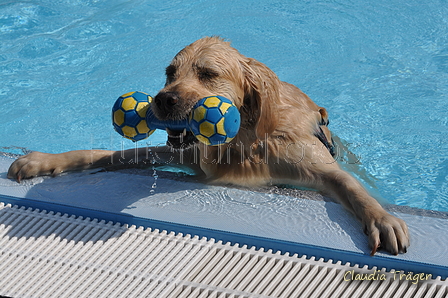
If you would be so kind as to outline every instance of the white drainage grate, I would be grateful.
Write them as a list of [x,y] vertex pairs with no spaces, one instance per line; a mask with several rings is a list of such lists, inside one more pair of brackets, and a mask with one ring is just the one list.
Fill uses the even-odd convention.
[[[191,236],[104,222],[93,219],[64,215],[57,213],[14,207],[0,203],[0,295],[16,298],[21,297],[225,297],[420,297],[448,297],[448,282],[437,278],[416,282],[416,276],[422,280],[427,277],[418,275],[401,275],[397,273],[346,265],[303,257],[292,256],[223,243]],[[357,277],[386,280],[353,280]]]

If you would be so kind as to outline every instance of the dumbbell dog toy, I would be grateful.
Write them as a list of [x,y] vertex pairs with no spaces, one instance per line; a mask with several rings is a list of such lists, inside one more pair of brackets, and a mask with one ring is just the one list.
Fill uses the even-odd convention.
[[121,135],[133,141],[138,141],[147,138],[157,129],[168,129],[176,131],[190,130],[198,140],[205,144],[214,146],[229,142],[235,137],[238,132],[240,124],[240,115],[236,106],[227,98],[220,96],[214,96],[206,97],[198,101],[192,110],[188,119],[177,121],[160,120],[155,117],[150,107],[152,100],[151,96],[143,92],[136,91],[124,94],[117,99],[112,109],[112,119],[115,130]]

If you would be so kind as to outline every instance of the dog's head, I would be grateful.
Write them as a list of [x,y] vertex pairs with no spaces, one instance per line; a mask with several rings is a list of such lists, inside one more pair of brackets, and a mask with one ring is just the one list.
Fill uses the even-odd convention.
[[[263,138],[264,134],[272,132],[275,126],[277,116],[275,112],[275,102],[278,98],[277,79],[274,73],[265,66],[255,60],[242,55],[228,43],[217,37],[207,37],[197,41],[181,50],[174,58],[171,63],[166,69],[166,85],[156,96],[152,108],[155,116],[162,120],[181,120],[188,117],[192,109],[199,100],[208,96],[219,95],[230,99],[240,110],[242,121],[242,129],[252,129],[256,137]],[[195,142],[196,138],[190,133],[168,131],[169,136],[168,143],[174,147],[180,148]]]

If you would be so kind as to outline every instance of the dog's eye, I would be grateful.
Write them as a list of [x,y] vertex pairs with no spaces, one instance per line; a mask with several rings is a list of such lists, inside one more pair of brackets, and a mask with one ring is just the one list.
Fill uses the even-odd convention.
[[200,80],[204,81],[208,81],[218,76],[218,73],[215,71],[211,69],[207,68],[199,68],[198,71],[198,76]]
[[166,69],[166,71],[167,83],[172,82],[174,80],[176,71],[177,70],[175,66],[173,65],[169,65]]

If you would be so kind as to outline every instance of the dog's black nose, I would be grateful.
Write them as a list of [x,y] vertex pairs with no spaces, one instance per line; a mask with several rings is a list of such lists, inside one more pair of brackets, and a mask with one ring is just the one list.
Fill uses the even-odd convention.
[[177,104],[179,100],[179,97],[177,93],[173,92],[159,92],[154,99],[156,104],[159,109],[170,108]]

